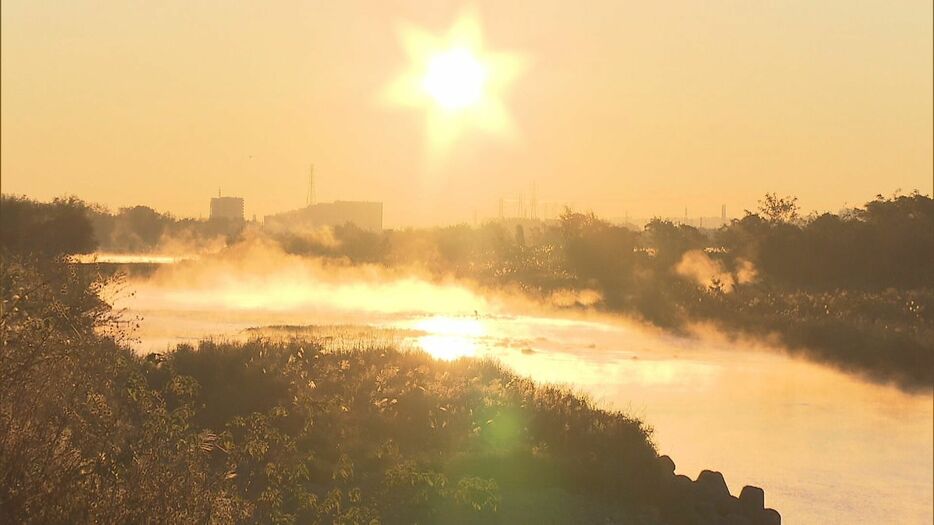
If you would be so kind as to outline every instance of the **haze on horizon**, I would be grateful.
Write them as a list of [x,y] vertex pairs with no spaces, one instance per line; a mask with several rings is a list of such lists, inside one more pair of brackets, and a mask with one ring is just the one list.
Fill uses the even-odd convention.
[[2,2],[2,99],[0,103],[1,190],[42,199],[69,194],[113,207],[143,204],[185,216],[207,215],[208,199],[219,191],[246,198],[247,215],[263,215],[304,205],[308,164],[316,164],[318,200],[382,200],[387,226],[456,222],[495,215],[497,199],[526,192],[534,179],[540,201],[566,201],[607,216],[682,215],[718,215],[722,203],[735,215],[769,191],[799,196],[804,210],[836,210],[897,189],[932,192],[934,139],[931,2],[786,2],[768,5],[743,2],[648,5],[636,2],[596,1],[582,4],[530,1],[476,3],[485,51],[521,54],[529,63],[499,95],[516,131],[505,136],[465,127],[439,158],[429,158],[425,112],[388,107],[379,95],[411,62],[396,33],[402,21],[443,37],[465,9],[463,2],[278,2],[274,5],[231,2],[98,4],[84,0],[50,4],[10,0]]

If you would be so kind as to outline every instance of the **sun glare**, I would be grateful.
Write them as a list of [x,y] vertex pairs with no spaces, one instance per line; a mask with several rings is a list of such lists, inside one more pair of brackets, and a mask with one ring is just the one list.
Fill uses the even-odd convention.
[[455,48],[434,55],[427,64],[427,70],[423,79],[422,86],[427,93],[442,107],[449,110],[459,110],[476,105],[484,95],[484,87],[487,76],[487,70],[468,49],[460,48]]
[[526,59],[516,54],[490,51],[484,47],[481,26],[476,14],[468,11],[461,15],[445,37],[438,37],[420,28],[406,24],[400,25],[399,32],[400,41],[411,61],[408,70],[393,81],[384,93],[384,99],[396,106],[413,107],[426,110],[428,122],[427,136],[433,151],[442,151],[469,129],[477,130],[504,137],[514,136],[515,127],[503,101],[506,89],[525,67]]
[[417,339],[418,346],[427,353],[437,359],[449,361],[464,357],[472,357],[478,354],[478,339],[486,335],[486,329],[481,321],[467,318],[455,318],[440,316],[436,316],[421,320],[412,327],[426,333]]

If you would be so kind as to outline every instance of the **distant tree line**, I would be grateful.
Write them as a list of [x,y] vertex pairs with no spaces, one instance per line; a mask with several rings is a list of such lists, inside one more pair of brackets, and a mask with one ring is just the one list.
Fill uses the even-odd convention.
[[[378,234],[348,224],[323,231],[281,230],[265,232],[288,252],[391,265],[418,264],[434,271],[490,280],[514,280],[524,285],[548,287],[563,284],[589,284],[620,291],[636,288],[641,275],[673,277],[672,271],[688,250],[703,250],[730,270],[743,260],[753,264],[761,282],[785,288],[817,290],[849,289],[878,290],[889,288],[909,289],[934,286],[934,199],[916,192],[906,195],[880,196],[860,207],[837,214],[827,213],[800,218],[796,198],[767,194],[757,210],[716,230],[706,230],[653,218],[641,232],[610,223],[590,214],[566,211],[557,222],[509,226],[494,221],[475,228],[464,225],[430,229],[389,230]],[[235,242],[240,231],[221,221],[179,219],[144,206],[125,207],[114,213],[72,197],[42,203],[5,194],[0,202],[0,232],[4,249],[48,253],[61,252],[86,253],[96,250],[134,253],[152,251],[167,241],[197,245],[212,240]]]
[[85,203],[76,198],[64,198],[56,199],[49,203],[41,203],[22,197],[3,195],[0,199],[0,249],[7,252],[30,253],[49,255],[58,255],[64,253],[89,253],[94,251],[98,246]]
[[141,253],[186,247],[196,249],[212,242],[231,242],[236,240],[243,228],[242,224],[224,220],[205,220],[175,217],[167,213],[161,213],[147,206],[124,207],[113,213],[102,206],[89,204],[76,197],[57,198],[47,204],[19,196],[1,195],[0,200],[0,244],[4,249],[26,252],[50,254],[61,253],[90,253],[96,251],[123,253]]
[[798,217],[796,204],[793,199],[783,199],[770,195],[763,201],[758,213],[748,213],[717,233],[716,243],[725,248],[732,257],[743,257],[755,263],[762,275],[770,281],[784,286],[826,290],[838,288],[872,289],[934,287],[934,202],[930,197],[916,193],[888,197],[878,196],[863,207],[840,214],[825,213],[802,219]]
[[319,237],[287,232],[277,237],[287,252],[345,258],[355,262],[422,265],[440,273],[505,280],[515,280],[525,284],[592,283],[606,288],[623,289],[636,286],[641,274],[650,272],[668,277],[687,251],[702,250],[729,269],[745,260],[755,266],[760,281],[779,287],[818,290],[846,289],[878,290],[892,287],[905,289],[934,286],[934,199],[916,192],[906,195],[878,196],[861,208],[802,217],[795,198],[767,194],[757,210],[718,229],[706,230],[653,218],[640,232],[607,222],[592,214],[567,211],[555,222],[512,226],[494,221],[478,227],[463,225],[429,229],[390,230],[381,234],[363,231],[350,224],[333,229],[331,242],[322,243]]
[[149,206],[136,206],[120,208],[115,214],[97,206],[88,208],[93,231],[101,250],[111,252],[144,252],[187,248],[196,250],[216,241],[223,243],[236,241],[244,226],[241,222],[224,219],[214,219],[208,220],[188,218],[177,218],[171,214],[158,212]]

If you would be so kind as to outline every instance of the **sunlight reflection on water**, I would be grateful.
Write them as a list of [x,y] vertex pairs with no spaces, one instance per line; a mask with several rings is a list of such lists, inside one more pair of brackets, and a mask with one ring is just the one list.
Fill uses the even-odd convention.
[[475,319],[437,316],[417,321],[410,326],[416,330],[428,333],[417,338],[416,345],[435,358],[449,361],[464,357],[475,357],[478,352],[478,338],[486,335],[486,330],[483,322]]
[[[523,325],[535,326],[542,319],[525,316],[508,318],[504,327],[504,319],[484,319],[465,317],[433,316],[413,321],[406,320],[391,325],[426,333],[415,338],[415,345],[437,359],[449,361],[464,357],[487,357],[496,358],[512,366],[519,366],[524,372],[542,382],[563,383],[573,376],[575,385],[597,384],[610,373],[621,383],[666,385],[689,381],[696,386],[704,384],[716,375],[717,367],[707,363],[682,360],[641,359],[633,352],[628,358],[600,364],[576,357],[562,361],[556,366],[556,359],[529,359],[531,355],[548,348],[536,350],[532,347],[549,343],[548,338],[529,339],[530,333],[514,329]],[[561,326],[565,329],[599,327],[605,331],[614,328],[592,322],[556,319],[552,326]],[[504,344],[519,350],[519,355],[504,352]],[[621,337],[625,329],[619,328],[616,335]],[[524,335],[518,339],[509,336]]]
[[175,255],[153,254],[125,254],[103,253],[99,253],[81,254],[77,254],[70,257],[71,261],[81,264],[103,263],[108,264],[173,264],[183,261],[194,260],[199,257],[196,255]]

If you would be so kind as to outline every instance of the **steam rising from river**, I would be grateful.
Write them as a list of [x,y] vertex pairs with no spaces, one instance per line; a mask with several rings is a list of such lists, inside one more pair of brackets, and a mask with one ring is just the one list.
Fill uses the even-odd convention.
[[161,266],[151,277],[133,281],[130,286],[137,293],[133,296],[111,297],[117,306],[138,310],[156,310],[178,308],[186,310],[221,312],[254,311],[315,313],[341,311],[349,313],[389,313],[490,311],[496,308],[494,303],[472,292],[465,286],[452,283],[433,283],[411,271],[392,270],[372,265],[350,266],[286,254],[274,243],[254,238],[200,259]]
[[698,284],[707,288],[715,286],[720,286],[721,290],[727,293],[731,292],[736,284],[745,284],[755,281],[757,273],[753,264],[749,260],[740,259],[736,271],[730,272],[725,270],[722,263],[713,259],[702,250],[692,250],[685,253],[675,268],[676,272],[680,275],[694,280]]
[[[169,262],[149,255],[142,262],[163,262],[151,276],[134,278],[128,283],[133,295],[114,289],[105,298],[117,308],[135,312],[181,311],[209,313],[229,319],[262,312],[281,322],[314,323],[338,317],[341,321],[366,321],[368,317],[424,315],[471,316],[494,316],[509,313],[553,312],[572,306],[592,307],[602,300],[600,294],[592,290],[558,290],[543,300],[534,300],[509,290],[482,290],[467,282],[433,277],[416,267],[388,267],[377,265],[354,265],[338,260],[305,257],[284,252],[278,243],[259,237],[253,237],[214,253],[176,256]],[[129,262],[116,255],[98,255],[97,261]]]
[[[278,325],[341,325],[354,324],[397,328],[422,334],[413,344],[440,359],[452,359],[479,355],[486,338],[501,340],[515,334],[496,333],[491,327],[493,319],[538,315],[554,326],[571,319],[596,319],[619,326],[637,326],[631,321],[599,314],[591,308],[603,300],[599,293],[591,290],[559,290],[537,301],[512,290],[482,290],[468,282],[433,277],[416,267],[388,267],[377,265],[354,265],[338,260],[306,257],[285,253],[279,244],[260,236],[249,236],[246,240],[213,253],[177,256],[166,262],[153,255],[137,262],[160,263],[150,276],[133,275],[128,281],[105,291],[105,298],[117,309],[141,320],[135,345],[140,352],[163,351],[178,343],[209,337],[239,338],[257,334],[246,329]],[[115,255],[101,255],[91,261],[134,262]],[[655,331],[642,326],[639,331]]]

